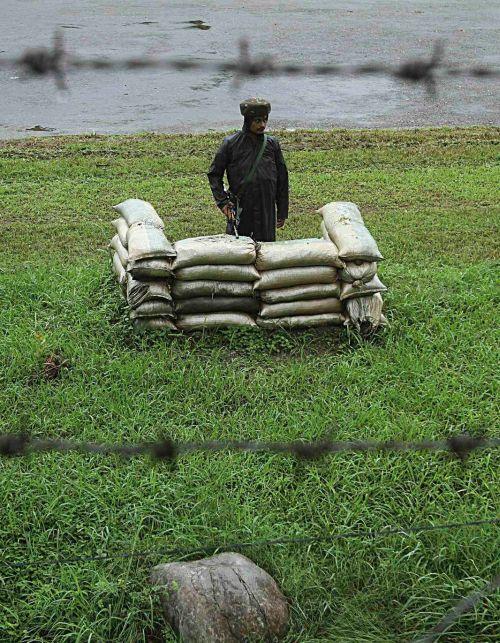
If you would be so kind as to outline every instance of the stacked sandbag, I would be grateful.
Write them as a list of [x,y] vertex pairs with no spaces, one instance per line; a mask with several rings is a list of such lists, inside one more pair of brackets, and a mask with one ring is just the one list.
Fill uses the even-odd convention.
[[129,199],[113,207],[121,216],[112,222],[116,230],[116,234],[109,244],[114,272],[130,307],[130,318],[136,328],[156,328],[165,327],[176,329],[173,321],[175,314],[170,285],[173,275],[172,264],[175,257],[175,250],[164,234],[164,224],[150,203],[137,199]]
[[256,323],[263,328],[293,328],[338,325],[344,321],[343,308],[340,298],[340,285],[338,281],[338,269],[344,266],[338,255],[336,244],[324,239],[307,239],[277,242],[263,242],[257,243],[256,267],[261,276],[254,286],[259,295],[261,303]]
[[[339,279],[341,283],[340,294],[340,299],[346,306],[348,317],[347,323],[352,325],[359,329],[361,325],[371,323],[374,330],[381,322],[381,293],[387,290],[377,275],[378,264],[383,258],[374,239],[366,227],[360,212],[355,203],[345,202],[330,202],[317,211],[324,217],[321,226],[324,239],[330,240],[337,246],[340,259],[344,261],[345,266],[339,273]],[[351,300],[359,298],[367,300],[352,303]],[[376,294],[380,295],[374,298]]]
[[174,244],[176,258],[173,264],[174,278],[172,293],[174,297],[177,317],[176,326],[182,330],[196,330],[207,328],[242,326],[255,326],[254,317],[258,310],[258,302],[254,296],[253,284],[260,277],[255,267],[255,244],[251,238],[242,236],[238,238],[225,234],[184,239]]

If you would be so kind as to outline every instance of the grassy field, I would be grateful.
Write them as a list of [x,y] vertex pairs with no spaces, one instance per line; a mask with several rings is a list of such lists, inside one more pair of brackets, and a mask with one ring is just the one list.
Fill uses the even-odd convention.
[[[477,128],[409,131],[350,131],[278,133],[291,176],[291,218],[280,238],[320,236],[316,208],[331,200],[356,201],[386,260],[380,267],[381,279],[390,287],[385,306],[391,328],[375,342],[365,344],[342,332],[263,333],[233,332],[187,336],[132,334],[116,284],[112,280],[106,245],[111,236],[112,204],[133,196],[151,201],[165,221],[171,240],[222,231],[222,220],[211,199],[205,172],[222,135],[51,138],[0,143],[0,432],[28,430],[32,435],[119,442],[152,440],[167,434],[178,440],[227,439],[437,439],[463,431],[498,436],[497,376],[498,362],[498,128]],[[177,547],[198,547],[205,543],[328,534],[347,530],[487,519],[498,515],[499,455],[494,450],[475,453],[464,466],[444,453],[340,455],[309,464],[269,454],[196,454],[180,458],[175,467],[87,455],[53,453],[0,461],[1,542],[0,583],[0,640],[5,641],[173,641],[146,580],[152,565],[169,560],[160,556],[14,568],[9,564],[19,560]],[[340,540],[331,545],[256,547],[244,552],[275,577],[290,600],[292,619],[289,641],[404,642],[433,626],[458,598],[492,578],[498,566],[499,529],[486,527],[418,535]],[[455,625],[441,641],[494,641],[500,622],[498,591]],[[56,351],[69,361],[58,380],[47,381],[40,373],[45,358]]]

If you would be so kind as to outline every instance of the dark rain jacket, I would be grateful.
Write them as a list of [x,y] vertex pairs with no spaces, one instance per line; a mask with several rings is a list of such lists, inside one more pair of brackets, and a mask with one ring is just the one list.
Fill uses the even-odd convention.
[[[285,220],[288,216],[289,195],[288,172],[278,140],[268,135],[267,144],[252,181],[246,185],[240,203],[242,208],[240,224],[238,230],[239,234],[252,237],[255,241],[274,241],[276,237],[276,219]],[[207,174],[212,192],[218,207],[221,208],[231,200],[228,193],[237,194],[244,178],[250,169],[262,143],[263,134],[254,136],[245,124],[242,130],[225,138],[214,159]],[[230,190],[225,190],[223,182],[224,171],[226,172]]]

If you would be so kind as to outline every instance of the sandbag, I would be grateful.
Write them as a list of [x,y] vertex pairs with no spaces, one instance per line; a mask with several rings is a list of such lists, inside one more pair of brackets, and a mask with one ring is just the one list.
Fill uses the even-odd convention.
[[208,313],[217,312],[244,312],[257,314],[259,307],[259,303],[256,299],[248,297],[198,297],[190,299],[176,300],[175,309],[178,314]]
[[153,279],[157,279],[168,280],[173,278],[172,264],[170,259],[146,259],[144,260],[132,261],[128,263],[127,271],[134,279],[147,281]]
[[120,285],[125,286],[127,277],[125,270],[121,262],[117,252],[113,252],[112,261],[113,272],[116,274],[117,280]]
[[383,302],[382,296],[379,292],[375,294],[361,297],[353,298],[346,301],[347,317],[345,324],[354,327],[359,331],[363,326],[364,330],[371,331],[375,330],[378,326],[383,325],[386,321],[382,314]]
[[261,242],[256,244],[256,268],[260,271],[272,270],[282,268],[313,266],[330,266],[343,267],[343,263],[339,258],[337,248],[333,242],[314,238],[282,241],[278,242]]
[[112,224],[115,228],[119,237],[121,243],[124,248],[127,248],[128,243],[127,238],[128,229],[129,227],[124,218],[119,218],[112,221]]
[[322,219],[321,224],[321,228],[322,238],[326,241],[328,241],[332,242],[325,225],[324,221]]
[[126,268],[128,263],[128,252],[121,242],[118,233],[112,239],[109,245],[110,248],[117,253],[124,268]]
[[257,290],[264,290],[276,288],[283,288],[300,285],[332,283],[337,280],[337,272],[336,268],[328,266],[320,266],[316,267],[299,267],[266,271],[262,272],[259,279],[253,287]]
[[217,235],[189,238],[178,241],[173,245],[178,256],[174,263],[174,269],[178,269],[196,265],[212,264],[219,265],[249,265],[255,263],[256,255],[254,241],[249,237],[241,236],[237,238],[231,235],[221,234]]
[[341,288],[341,294],[340,299],[345,300],[370,294],[387,291],[387,287],[381,282],[377,275],[366,283],[359,281],[351,283],[342,283]]
[[327,298],[323,299],[287,302],[272,304],[263,304],[260,311],[260,318],[273,318],[310,315],[318,315],[328,313],[340,313],[344,310],[341,301],[337,298]]
[[379,261],[383,259],[375,241],[365,225],[358,208],[354,203],[346,202],[331,202],[316,211],[321,214],[330,239],[336,244],[341,259],[348,261],[360,260],[365,261]]
[[168,258],[173,259],[175,256],[175,251],[172,245],[165,236],[162,229],[148,223],[138,222],[129,227],[127,235],[127,245],[130,261],[152,258]]
[[185,331],[196,330],[201,330],[211,328],[232,327],[236,326],[255,327],[256,323],[252,317],[245,313],[236,313],[225,312],[221,313],[199,314],[186,315],[181,316],[177,319],[176,324],[177,328]]
[[112,206],[125,220],[129,227],[138,222],[147,222],[157,227],[164,228],[164,224],[154,208],[150,203],[139,199],[128,199],[119,204]]
[[329,297],[340,298],[340,283],[336,282],[329,284],[312,284],[267,290],[259,291],[260,299],[264,302],[272,304],[284,302],[289,302],[325,298]]
[[167,329],[176,331],[177,329],[174,323],[169,318],[165,317],[143,317],[132,320],[133,328],[137,330],[154,329]]
[[339,271],[339,280],[351,283],[356,281],[367,282],[371,280],[377,273],[377,262],[346,262],[345,268]]
[[342,314],[334,313],[327,314],[283,317],[279,318],[265,319],[260,316],[256,318],[256,323],[259,327],[270,330],[275,329],[289,329],[309,327],[329,326],[332,325],[338,326],[343,324],[345,318]]
[[127,280],[127,301],[131,308],[137,308],[142,302],[154,300],[172,301],[172,297],[168,286],[165,282],[159,281],[140,281],[136,280],[128,273]]
[[160,316],[169,317],[175,317],[173,303],[168,301],[161,300],[145,301],[136,308],[130,311],[130,318],[135,319],[143,317],[156,317]]
[[187,299],[197,297],[212,297],[216,296],[233,297],[253,297],[253,284],[249,282],[224,282],[204,280],[196,281],[179,281],[175,280],[173,284],[172,291],[174,298],[183,299]]
[[259,279],[259,274],[253,265],[198,265],[179,269],[175,271],[175,275],[176,279],[189,281],[200,280],[233,281],[244,282],[253,282]]

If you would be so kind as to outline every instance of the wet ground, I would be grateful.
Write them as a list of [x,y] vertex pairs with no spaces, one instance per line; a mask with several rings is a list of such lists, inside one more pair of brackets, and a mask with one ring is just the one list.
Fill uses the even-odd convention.
[[[500,64],[498,51],[500,15],[499,5],[489,0],[463,1],[415,0],[411,2],[363,0],[341,3],[325,0],[268,2],[264,0],[193,2],[189,0],[124,0],[120,1],[86,0],[70,3],[65,0],[2,0],[0,11],[3,29],[0,56],[18,56],[26,47],[49,44],[56,27],[61,28],[70,54],[115,57],[148,55],[218,60],[237,57],[239,39],[243,36],[250,38],[252,54],[271,54],[277,61],[306,63],[387,61],[397,63],[411,56],[428,53],[438,38],[446,43],[446,61],[467,65],[473,63]],[[380,77],[337,78],[333,77],[255,78],[236,86],[226,73],[155,71],[108,73],[75,72],[69,76],[69,91],[59,92],[49,79],[21,80],[15,70],[0,70],[0,138],[81,133],[132,133],[142,131],[174,132],[228,129],[241,126],[238,103],[250,95],[263,95],[272,101],[270,128],[405,127],[437,125],[500,124],[498,80],[447,79],[439,83],[437,98],[431,99],[423,88]],[[194,20],[203,21],[200,29],[187,23]]]

